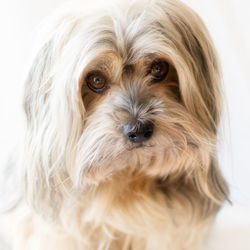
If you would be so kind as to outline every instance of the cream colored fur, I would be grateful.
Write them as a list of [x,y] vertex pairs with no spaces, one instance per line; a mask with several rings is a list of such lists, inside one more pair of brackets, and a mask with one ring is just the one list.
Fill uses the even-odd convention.
[[[26,133],[21,148],[16,172],[20,181],[21,196],[16,206],[8,214],[8,221],[14,221],[12,235],[8,240],[15,250],[172,250],[202,250],[205,235],[222,203],[227,199],[228,193],[227,186],[218,169],[216,157],[217,132],[221,113],[220,69],[214,47],[206,28],[196,13],[177,0],[148,0],[122,1],[87,4],[86,0],[71,8],[67,7],[49,21],[41,33],[37,52],[27,79],[24,92],[24,107],[27,123]],[[122,133],[122,125],[135,117],[143,121],[154,121],[155,130],[151,139],[139,148],[128,142]],[[109,89],[103,94],[93,93],[86,85],[86,75],[93,70],[103,71],[109,79]],[[151,78],[147,74],[148,68],[154,59],[165,59],[170,65],[169,74],[163,82],[151,84]]]

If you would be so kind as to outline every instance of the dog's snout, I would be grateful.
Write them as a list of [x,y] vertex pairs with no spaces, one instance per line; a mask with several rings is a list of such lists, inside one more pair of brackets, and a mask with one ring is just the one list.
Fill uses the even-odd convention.
[[126,137],[130,142],[134,143],[138,143],[143,142],[150,139],[153,133],[154,129],[154,124],[151,122],[140,122],[138,121],[134,123],[128,123],[123,125],[123,131]]

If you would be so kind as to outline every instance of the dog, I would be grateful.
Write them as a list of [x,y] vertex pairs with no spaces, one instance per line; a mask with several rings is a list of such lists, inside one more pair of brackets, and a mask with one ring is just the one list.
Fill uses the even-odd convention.
[[17,163],[21,197],[9,215],[15,224],[11,241],[13,249],[22,250],[203,250],[206,236],[220,207],[228,198],[228,187],[218,167],[216,149],[218,129],[222,110],[221,72],[217,54],[206,27],[195,12],[178,0],[126,0],[104,2],[82,2],[72,8],[64,8],[58,15],[53,16],[40,34],[39,45],[25,84],[23,103],[26,120],[26,129]]

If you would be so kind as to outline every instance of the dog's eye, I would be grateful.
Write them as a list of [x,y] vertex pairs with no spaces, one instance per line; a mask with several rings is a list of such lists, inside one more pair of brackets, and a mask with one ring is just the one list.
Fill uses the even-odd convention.
[[159,82],[163,80],[167,75],[169,70],[169,65],[166,61],[160,60],[155,60],[157,61],[153,61],[152,65],[151,63],[151,67],[149,71],[149,72],[153,77],[153,81],[155,82]]
[[97,93],[101,93],[105,91],[103,90],[106,90],[107,81],[105,76],[100,72],[93,72],[89,74],[88,74],[86,78],[86,82],[88,87],[93,91]]

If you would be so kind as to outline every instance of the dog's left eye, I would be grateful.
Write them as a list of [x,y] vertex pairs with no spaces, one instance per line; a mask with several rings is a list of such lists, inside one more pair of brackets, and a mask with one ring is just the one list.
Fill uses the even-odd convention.
[[153,81],[155,82],[159,82],[163,80],[167,75],[169,71],[169,65],[166,61],[160,60],[156,60],[152,62],[149,72],[153,77]]
[[86,82],[88,87],[93,91],[97,93],[101,93],[105,91],[107,87],[107,81],[105,76],[100,72],[93,72],[89,74],[88,74],[86,78]]

